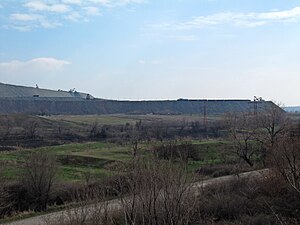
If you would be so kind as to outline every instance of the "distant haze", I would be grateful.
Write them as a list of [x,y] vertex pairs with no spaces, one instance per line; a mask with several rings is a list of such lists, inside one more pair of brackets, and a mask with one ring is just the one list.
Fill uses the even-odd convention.
[[288,106],[300,106],[300,66],[299,62],[300,54],[300,2],[292,0],[279,1],[275,0],[254,0],[250,1],[220,0],[110,0],[103,1],[85,0],[70,1],[66,0],[47,1],[43,0],[27,0],[21,1],[1,0],[0,5],[0,82],[31,86],[38,85],[43,88],[68,90],[74,88],[79,91],[90,93],[99,98],[112,99],[176,99],[180,98],[199,99],[252,99],[254,95]]
[[284,107],[284,111],[285,110],[288,112],[295,112],[300,113],[300,106],[296,106],[292,107]]

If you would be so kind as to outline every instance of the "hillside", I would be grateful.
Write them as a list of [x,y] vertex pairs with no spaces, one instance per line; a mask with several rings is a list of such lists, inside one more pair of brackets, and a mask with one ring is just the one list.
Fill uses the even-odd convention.
[[55,91],[53,90],[43,89],[36,87],[37,88],[30,87],[20,86],[8,84],[0,83],[0,98],[28,98],[37,97],[58,98],[79,98],[86,99],[87,95],[86,93],[81,93],[74,90],[66,91],[61,90]]
[[[55,91],[43,89],[3,84],[0,83],[0,114],[18,113],[39,114],[72,114],[77,115],[100,114],[185,114],[203,114],[212,115],[223,114],[231,112],[248,112],[254,110],[253,102],[249,100],[190,100],[184,99],[160,101],[123,101],[96,99],[91,96],[92,95],[71,91]],[[262,101],[257,104],[258,110],[263,108],[270,104],[274,104],[271,102]]]

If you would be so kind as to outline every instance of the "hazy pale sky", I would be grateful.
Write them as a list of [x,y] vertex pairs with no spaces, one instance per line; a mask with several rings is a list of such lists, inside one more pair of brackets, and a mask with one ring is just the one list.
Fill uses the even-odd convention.
[[220,99],[234,98],[252,99],[254,95],[289,105],[300,105],[300,1],[294,0],[0,0],[0,82],[33,86],[37,84],[42,88],[69,90],[74,87],[79,91],[88,92],[100,98],[117,99],[167,99],[188,98],[201,99],[205,98]]

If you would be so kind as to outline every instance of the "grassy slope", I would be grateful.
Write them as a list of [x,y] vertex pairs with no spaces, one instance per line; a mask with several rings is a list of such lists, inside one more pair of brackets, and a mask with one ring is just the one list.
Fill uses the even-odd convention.
[[47,151],[48,153],[57,155],[60,162],[59,165],[59,175],[62,180],[67,181],[75,181],[83,179],[83,173],[89,172],[93,174],[98,177],[106,176],[115,172],[112,170],[106,169],[106,166],[110,163],[117,161],[126,161],[130,158],[129,151],[128,147],[119,147],[112,144],[96,143],[71,144],[43,148],[24,150],[16,151],[18,152],[4,153],[0,154],[0,161],[6,164],[5,175],[13,180],[20,172],[19,166],[24,159],[26,155],[34,151]]
[[[27,154],[29,154],[33,151],[47,151],[48,153],[57,155],[59,162],[59,178],[65,181],[76,181],[84,179],[84,174],[89,173],[98,178],[112,175],[120,172],[124,163],[128,162],[131,158],[131,146],[121,146],[109,143],[91,142],[87,143],[69,144],[51,147],[25,150],[21,150],[16,152],[4,153],[0,154],[0,161],[7,165],[5,172],[6,176],[11,179],[15,179],[20,172],[19,166]],[[201,161],[189,161],[189,170],[193,171],[201,166],[210,164],[221,163],[224,159],[224,147],[226,146],[226,142],[218,141],[209,141],[201,142],[195,140],[193,144],[197,146],[201,156]],[[151,148],[151,145],[141,144],[140,149],[141,154],[146,154],[147,149]],[[226,157],[231,156],[228,153]]]

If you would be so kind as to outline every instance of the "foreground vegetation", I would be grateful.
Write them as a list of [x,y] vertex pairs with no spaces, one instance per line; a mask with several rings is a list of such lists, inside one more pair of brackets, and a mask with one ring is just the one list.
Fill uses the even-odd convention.
[[[270,173],[266,178],[262,179],[245,180],[241,179],[237,181],[229,182],[213,186],[203,189],[194,188],[183,169],[166,162],[159,162],[154,159],[145,161],[135,161],[135,167],[126,180],[122,180],[123,186],[115,192],[121,201],[118,205],[113,207],[105,201],[105,192],[98,192],[94,190],[91,195],[87,194],[81,200],[83,207],[71,210],[67,214],[60,218],[47,221],[49,225],[67,224],[78,225],[76,224],[98,225],[135,224],[150,225],[160,224],[164,225],[205,224],[247,224],[251,225],[266,224],[299,224],[299,215],[298,213],[300,196],[295,193],[279,174],[275,173]],[[97,199],[98,204],[92,204],[90,209],[83,206],[91,200]]]

